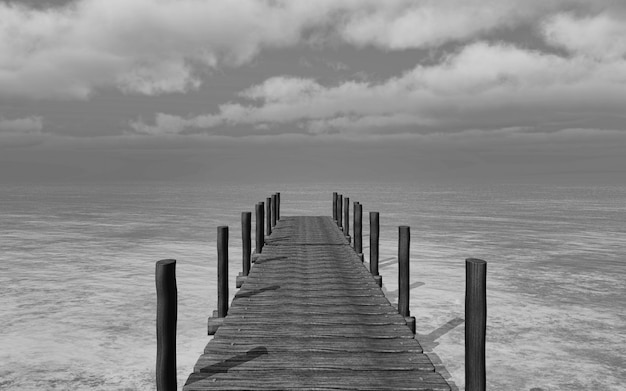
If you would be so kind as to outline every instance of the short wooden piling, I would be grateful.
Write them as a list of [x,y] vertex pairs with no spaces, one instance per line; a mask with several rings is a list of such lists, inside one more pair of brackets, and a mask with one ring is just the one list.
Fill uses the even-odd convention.
[[350,243],[350,233],[349,212],[349,207],[350,201],[349,197],[344,197],[344,205],[343,209],[344,215],[344,233],[349,243]]
[[406,226],[399,226],[399,233],[398,259],[399,263],[399,276],[398,285],[399,289],[398,306],[398,310],[401,315],[405,317],[408,326],[415,334],[415,318],[410,316],[409,302],[410,292],[410,285],[409,281],[410,277],[409,262],[410,234],[410,227]]
[[486,374],[485,351],[487,310],[486,297],[486,262],[483,260],[470,258],[466,260],[466,286],[465,309],[465,382],[467,391],[482,391],[486,390]]
[[370,264],[370,271],[376,282],[380,286],[382,286],[382,276],[379,275],[379,212],[369,212],[370,224],[370,256],[369,260]]
[[276,216],[277,210],[277,198],[276,194],[273,194],[271,197],[272,201],[271,210],[271,224],[273,229],[276,225],[277,219],[277,214]]
[[332,216],[334,221],[336,222],[337,220],[337,204],[338,196],[337,192],[333,192],[333,199],[332,197],[333,203]]
[[276,209],[277,212],[276,213],[277,217],[276,218],[278,222],[280,219],[280,208],[281,204],[280,197],[280,192],[277,192],[276,195],[277,204]]
[[241,218],[242,228],[242,272],[237,276],[236,283],[236,287],[239,288],[243,285],[248,275],[250,270],[251,258],[251,212],[242,212]]
[[343,230],[342,216],[343,196],[344,195],[340,194],[338,196],[337,212],[338,224],[339,228]]
[[266,209],[265,213],[266,223],[266,235],[271,235],[272,231],[271,217],[272,199],[271,197],[267,197],[266,200]]
[[361,259],[363,260],[362,255],[362,206],[360,203],[355,203],[354,222],[354,247],[356,252],[361,255]]
[[264,202],[258,202],[255,207],[255,216],[256,220],[255,224],[256,228],[255,233],[255,253],[260,254],[262,251],[264,244]]
[[156,385],[158,391],[176,391],[177,387],[176,374],[176,338],[177,316],[177,290],[175,272],[176,261],[172,259],[165,259],[157,262],[156,265],[155,277],[157,296],[157,316],[156,323],[157,345],[156,374]]

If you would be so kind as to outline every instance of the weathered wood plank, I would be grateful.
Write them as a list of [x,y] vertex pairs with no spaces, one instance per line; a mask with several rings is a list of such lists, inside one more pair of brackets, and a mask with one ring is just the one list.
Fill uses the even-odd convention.
[[247,313],[244,311],[239,314],[229,313],[230,320],[239,324],[305,324],[357,324],[380,325],[387,325],[391,324],[406,325],[405,319],[400,316],[393,316],[377,314],[342,314],[338,313],[334,314],[310,314],[294,313],[287,315],[283,314],[265,313]]
[[[304,337],[292,337],[268,339],[263,340],[265,348],[270,352],[297,351],[295,352],[316,351],[359,352],[372,352],[395,353],[407,352],[422,353],[422,348],[416,340],[400,338],[390,339],[360,338],[355,338],[347,339],[335,337]],[[204,353],[217,352],[244,353],[259,346],[257,338],[246,336],[241,336],[235,340],[224,338],[215,338],[210,341],[205,348]]]
[[[281,308],[281,313],[285,315],[302,313],[311,315],[322,314],[335,314],[339,313],[344,314],[397,314],[397,310],[392,307],[383,305],[357,306],[352,306],[349,308],[335,307],[323,305],[295,305]],[[276,314],[276,309],[270,306],[254,306],[248,303],[244,303],[242,300],[238,300],[229,310],[234,312],[241,311],[252,314],[256,313],[269,314]]]
[[228,335],[236,337],[238,335],[258,336],[260,338],[286,337],[299,335],[316,336],[341,336],[347,338],[361,337],[376,338],[413,338],[414,336],[410,330],[404,325],[400,326],[396,325],[306,325],[284,325],[280,327],[258,327],[254,325],[242,324],[238,324],[231,322],[225,322],[218,330],[215,335],[222,337]]
[[244,371],[238,372],[235,377],[229,371],[224,374],[225,368],[215,373],[195,373],[190,376],[184,390],[195,390],[199,391],[217,389],[225,390],[258,389],[264,390],[273,389],[305,389],[328,390],[346,389],[375,390],[424,390],[439,391],[450,390],[449,386],[442,380],[440,375],[432,372],[414,371],[368,371],[298,370]]
[[229,369],[231,371],[287,369],[309,369],[366,370],[380,370],[403,371],[413,370],[422,371],[434,371],[434,366],[426,356],[412,353],[396,353],[362,352],[357,354],[342,352],[285,352],[271,353],[263,346],[259,346],[249,351],[262,353],[250,360],[250,353],[239,354],[217,353],[213,352],[201,355],[194,368],[194,372],[210,371],[222,366],[237,362],[237,366]]

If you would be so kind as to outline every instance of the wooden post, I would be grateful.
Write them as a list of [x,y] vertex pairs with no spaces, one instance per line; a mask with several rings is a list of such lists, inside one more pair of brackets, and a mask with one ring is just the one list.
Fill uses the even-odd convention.
[[415,318],[411,317],[410,314],[409,303],[410,291],[409,276],[410,278],[409,265],[410,231],[410,227],[406,226],[399,226],[399,245],[398,249],[399,271],[399,276],[398,285],[399,289],[398,308],[400,314],[405,317],[407,324],[415,334]]
[[354,221],[354,240],[355,250],[357,253],[362,255],[362,206],[359,202],[355,204]]
[[344,213],[344,233],[349,243],[350,243],[350,237],[349,232],[350,234],[349,213],[349,197],[345,197],[344,200],[344,209],[343,207]]
[[272,198],[267,196],[266,201],[266,210],[265,214],[266,222],[266,230],[267,236],[270,236],[272,232],[271,218]]
[[218,275],[218,306],[217,310],[213,311],[213,316],[208,318],[208,335],[214,335],[223,322],[228,310],[228,236],[228,226],[219,226],[217,230]]
[[337,213],[338,220],[338,224],[339,228],[343,229],[342,218],[342,211],[343,199],[343,195],[339,194]]
[[176,370],[176,338],[177,316],[177,290],[175,272],[176,261],[172,259],[165,259],[157,262],[156,267],[155,276],[157,296],[157,319],[156,323],[157,343],[156,376],[156,385],[158,391],[176,391],[177,387]]
[[229,235],[228,226],[219,226],[218,229],[217,243],[218,261],[218,317],[222,318],[226,317],[228,309],[228,245]]
[[273,229],[276,225],[276,221],[277,215],[276,216],[277,208],[277,199],[276,194],[274,194],[270,197],[272,198],[271,217],[271,224]]
[[333,192],[333,206],[332,213],[333,219],[336,223],[337,219],[337,202],[338,196],[337,192]]
[[352,247],[356,252],[356,217],[357,207],[359,203],[360,202],[354,201],[353,202],[353,211],[352,218],[353,236]]
[[256,228],[255,237],[255,251],[257,254],[262,252],[262,249],[264,245],[264,202],[258,202],[255,207]]
[[379,212],[369,212],[370,222],[370,271],[379,286],[382,286],[382,276],[379,275]]
[[242,249],[243,253],[242,256],[243,276],[248,276],[250,269],[251,245],[251,212],[242,212]]
[[482,391],[486,390],[485,350],[487,310],[486,295],[486,262],[483,260],[470,258],[466,260],[466,287],[465,310],[465,382],[467,391]]
[[276,218],[278,222],[280,219],[280,203],[281,205],[280,198],[280,192],[277,192],[276,195],[277,204],[276,207]]
[[237,276],[236,281],[236,287],[239,288],[243,285],[248,275],[250,270],[251,258],[251,212],[242,212],[241,218],[242,230],[241,239],[242,237],[242,272]]

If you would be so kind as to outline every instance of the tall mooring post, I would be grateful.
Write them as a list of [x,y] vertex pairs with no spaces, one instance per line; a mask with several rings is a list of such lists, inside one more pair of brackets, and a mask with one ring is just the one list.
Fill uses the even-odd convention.
[[213,316],[208,319],[208,334],[212,336],[223,323],[223,319],[226,317],[228,310],[228,245],[229,235],[228,226],[219,226],[217,229],[217,243],[218,265],[218,306],[217,310],[213,312]]
[[264,244],[264,202],[260,202],[255,205],[255,220],[256,218],[255,225],[256,229],[255,230],[255,253],[259,255],[262,251]]
[[243,285],[249,273],[251,264],[251,212],[242,212],[241,218],[242,230],[242,272],[237,276],[236,283],[236,287],[239,288]]
[[177,291],[175,271],[176,261],[171,259],[157,261],[156,266],[155,277],[157,296],[157,318],[156,323],[157,345],[156,374],[156,385],[158,391],[176,391],[177,386],[176,375],[176,338],[177,316]]
[[415,333],[415,318],[410,315],[409,305],[410,289],[410,285],[409,281],[410,277],[409,269],[410,227],[406,226],[399,226],[399,245],[398,249],[399,271],[399,279],[398,284],[399,288],[398,307],[400,315],[404,316],[410,329]]
[[369,212],[370,224],[370,271],[376,282],[378,286],[382,287],[382,276],[379,275],[379,212]]
[[486,373],[485,352],[487,311],[486,294],[486,272],[487,266],[485,260],[470,258],[466,260],[466,287],[465,310],[465,382],[467,391],[486,391]]
[[267,236],[271,235],[272,231],[271,213],[272,207],[272,198],[267,196],[266,201],[266,213],[265,211],[266,219],[266,234]]
[[274,194],[271,197],[272,202],[271,209],[271,223],[273,229],[276,225],[277,219],[277,196],[278,195]]
[[337,213],[338,223],[339,228],[343,230],[342,216],[343,196],[342,194],[339,194],[338,203]]
[[362,263],[364,260],[362,246],[362,205],[359,203],[355,203],[354,220],[354,249],[361,259]]
[[349,243],[351,242],[350,232],[349,213],[349,206],[350,202],[349,197],[344,197],[344,205],[343,209],[344,215],[343,221],[344,227],[344,234],[346,237]]

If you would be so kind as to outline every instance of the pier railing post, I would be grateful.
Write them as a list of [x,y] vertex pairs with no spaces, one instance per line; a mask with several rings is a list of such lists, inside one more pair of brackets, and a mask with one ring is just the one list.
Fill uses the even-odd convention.
[[272,199],[271,197],[267,197],[266,200],[266,210],[265,214],[266,222],[266,232],[267,236],[271,235],[272,231],[271,217]]
[[399,245],[398,249],[399,271],[399,279],[398,284],[399,288],[398,309],[400,314],[405,318],[410,329],[415,333],[415,318],[410,316],[409,303],[410,291],[409,276],[410,278],[409,267],[410,227],[406,226],[399,226]]
[[352,221],[353,233],[352,247],[356,252],[356,221],[357,207],[359,203],[360,202],[355,201],[354,200],[352,204],[353,206]]
[[276,194],[273,194],[271,197],[272,201],[271,210],[271,223],[273,229],[276,225],[277,214],[276,216],[277,209],[277,198]]
[[208,334],[212,336],[223,323],[223,318],[226,317],[228,309],[228,243],[229,235],[228,226],[219,226],[217,229],[217,242],[218,264],[218,306],[217,310],[213,312],[213,316],[208,319]]
[[486,262],[483,260],[470,258],[466,260],[466,286],[465,309],[465,382],[467,391],[482,391],[486,390],[485,348],[486,334],[487,307],[486,302]]
[[155,277],[157,296],[157,319],[156,323],[157,345],[156,374],[156,385],[158,391],[176,391],[177,387],[176,374],[176,338],[177,316],[177,291],[175,271],[176,261],[172,259],[164,259],[156,263]]
[[228,226],[220,226],[218,229],[218,245],[217,249],[218,253],[218,317],[222,318],[227,315],[228,307],[228,253],[229,231]]
[[337,192],[333,192],[333,199],[332,197],[333,203],[332,215],[334,221],[337,222],[337,202],[338,196]]
[[238,276],[236,280],[236,287],[239,288],[243,285],[248,275],[250,270],[251,258],[251,212],[242,212],[241,218],[242,228],[242,272]]
[[378,285],[382,287],[382,276],[379,275],[379,212],[369,212],[370,224],[370,271],[375,280]]
[[343,206],[343,194],[339,194],[339,202],[337,202],[337,217],[340,229],[343,230],[343,220],[342,222],[343,216],[342,210]]
[[350,203],[349,197],[345,197],[344,200],[344,209],[343,207],[344,213],[344,233],[349,243],[350,243],[351,240],[350,235],[349,212],[349,201]]
[[264,244],[264,202],[258,202],[255,207],[256,228],[255,233],[255,253],[260,254],[262,251]]
[[354,222],[354,246],[356,253],[360,256],[362,263],[364,260],[363,256],[362,243],[362,205],[359,203],[355,203]]

